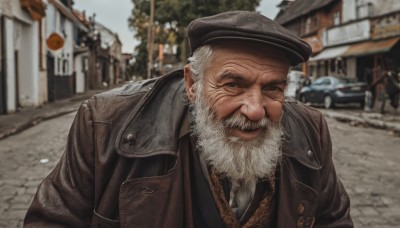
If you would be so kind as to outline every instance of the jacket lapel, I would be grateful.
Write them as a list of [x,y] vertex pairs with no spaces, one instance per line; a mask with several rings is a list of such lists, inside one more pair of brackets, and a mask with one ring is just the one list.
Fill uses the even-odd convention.
[[115,146],[118,154],[127,157],[146,157],[163,154],[177,155],[177,141],[180,125],[187,107],[185,104],[185,87],[183,81],[182,71],[177,71],[164,76],[159,79],[152,85],[148,86],[148,90],[141,100],[136,106],[124,124],[117,137]]

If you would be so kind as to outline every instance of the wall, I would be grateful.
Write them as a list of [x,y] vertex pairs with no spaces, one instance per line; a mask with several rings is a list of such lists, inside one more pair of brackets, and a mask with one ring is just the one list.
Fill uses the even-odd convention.
[[21,24],[22,32],[21,42],[19,52],[19,78],[18,82],[19,86],[19,99],[21,107],[26,107],[39,105],[39,90],[40,86],[39,67],[39,62],[38,55],[39,51],[38,42],[38,22],[35,22],[31,25]]
[[85,55],[80,54],[75,57],[75,66],[76,84],[76,93],[81,93],[85,92],[85,69],[83,69],[83,60]]
[[335,27],[327,30],[326,31],[323,36],[323,46],[326,47],[338,45],[366,40],[370,38],[370,22],[367,18],[366,20],[358,21],[353,23]]
[[39,44],[41,41],[41,49],[39,54],[39,58],[41,58],[41,62],[39,64],[39,69],[40,87],[39,92],[40,90],[39,97],[39,104],[41,105],[48,102],[48,92],[47,71],[47,58],[46,29],[46,20],[44,17],[41,22],[42,23],[41,30],[41,34],[42,40],[40,41],[39,39]]
[[14,60],[14,33],[9,31],[14,31],[14,25],[13,20],[5,16],[4,20],[4,24],[5,28],[4,31],[6,31],[4,43],[5,49],[6,47],[5,53],[6,73],[6,81],[7,93],[6,95],[7,99],[6,104],[7,102],[7,112],[10,113],[15,112],[17,107],[16,106],[17,97],[16,96],[16,84]]
[[348,58],[346,61],[346,68],[347,66],[346,72],[347,76],[352,78],[356,78],[357,76],[357,63],[356,58]]
[[356,15],[355,11],[356,7],[356,0],[343,0],[342,17],[342,23],[345,23],[356,19]]
[[362,18],[357,18],[357,1],[359,5],[366,5],[369,3],[373,4],[372,5],[371,14],[370,16],[378,16],[398,11],[400,10],[400,1],[398,0],[383,0],[385,1],[379,0],[343,0],[343,23],[348,22],[354,20],[360,19]]

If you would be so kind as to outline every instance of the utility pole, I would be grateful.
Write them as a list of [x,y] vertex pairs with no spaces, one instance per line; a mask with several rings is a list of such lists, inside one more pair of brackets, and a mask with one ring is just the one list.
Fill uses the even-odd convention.
[[154,22],[154,16],[155,0],[150,0],[150,14],[148,30],[148,43],[147,47],[148,49],[148,61],[147,74],[147,78],[151,78],[152,77],[151,72],[153,64],[153,59],[154,41],[154,28],[153,30]]

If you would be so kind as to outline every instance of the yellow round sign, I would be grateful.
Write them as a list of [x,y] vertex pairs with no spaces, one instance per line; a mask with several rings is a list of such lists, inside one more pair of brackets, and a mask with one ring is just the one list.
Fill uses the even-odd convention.
[[61,36],[57,33],[52,33],[47,39],[47,44],[48,48],[54,51],[55,51],[62,48],[64,45],[64,40],[62,36]]

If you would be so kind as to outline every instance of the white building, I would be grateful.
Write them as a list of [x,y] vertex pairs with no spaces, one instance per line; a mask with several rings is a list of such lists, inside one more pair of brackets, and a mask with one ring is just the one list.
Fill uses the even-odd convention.
[[0,52],[2,59],[1,63],[0,92],[0,114],[16,112],[19,108],[40,106],[47,101],[47,93],[45,49],[44,28],[45,4],[40,0],[24,0],[16,1],[0,0],[0,14],[1,18],[0,29]]
[[123,76],[121,72],[122,48],[122,44],[117,34],[113,32],[108,28],[101,24],[96,21],[95,28],[99,33],[101,42],[98,58],[98,61],[97,65],[99,78],[104,85],[113,86],[124,80]]
[[48,0],[47,13],[46,19],[47,23],[46,32],[46,37],[48,37],[52,34],[56,33],[62,37],[64,41],[63,47],[55,51],[48,49],[48,61],[49,99],[52,101],[69,97],[76,93],[83,93],[85,90],[85,71],[87,71],[87,65],[85,60],[88,55],[88,49],[82,48],[79,42],[79,31],[88,31],[88,29],[83,25],[74,12],[72,8],[72,1]]

